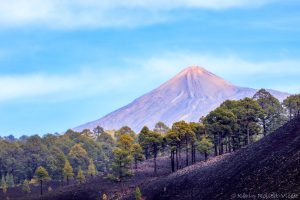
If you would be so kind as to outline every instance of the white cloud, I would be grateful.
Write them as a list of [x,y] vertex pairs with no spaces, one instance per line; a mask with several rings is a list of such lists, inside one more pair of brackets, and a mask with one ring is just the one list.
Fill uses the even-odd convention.
[[77,99],[88,99],[97,96],[101,96],[104,98],[107,96],[113,96],[112,93],[117,94],[123,94],[140,95],[153,89],[175,75],[181,70],[188,66],[195,65],[201,66],[214,73],[238,85],[257,88],[264,87],[294,93],[300,92],[300,82],[298,77],[300,76],[300,60],[254,61],[246,60],[234,55],[216,55],[186,52],[174,52],[170,53],[161,53],[150,57],[134,59],[126,59],[123,66],[132,66],[123,68],[103,69],[87,68],[79,72],[71,74],[40,74],[8,75],[0,75],[0,102],[20,100],[63,101]]
[[52,28],[68,28],[89,27],[118,27],[123,26],[128,27],[164,22],[172,18],[169,11],[173,10],[194,8],[211,9],[215,10],[224,9],[250,7],[258,7],[278,0],[122,0],[124,1],[116,0],[8,0],[0,0],[0,24],[3,26],[12,26],[37,25],[44,27],[44,26]]
[[127,81],[131,78],[130,74],[126,74],[126,72],[119,72],[124,74],[116,78],[111,78],[118,72],[112,71],[105,71],[95,70],[93,71],[87,70],[72,74],[42,74],[34,73],[36,74],[13,75],[4,75],[0,76],[0,102],[15,100],[23,100],[30,99],[30,100],[42,98],[42,100],[59,101],[78,98],[89,98],[87,97],[98,95],[102,93],[109,92],[116,88],[122,88],[123,81]]
[[128,60],[128,62],[132,62],[137,65],[141,65],[145,68],[150,70],[154,70],[158,73],[168,74],[173,73],[185,67],[194,65],[198,65],[216,73],[226,74],[229,73],[234,75],[239,74],[244,74],[251,75],[259,73],[278,74],[285,73],[296,74],[294,73],[300,74],[300,68],[298,67],[300,64],[300,60],[289,60],[261,61],[254,61],[243,59],[236,55],[216,55],[201,53],[195,53],[187,51],[183,51],[181,52],[167,52],[147,58],[143,59],[138,59]]
[[300,75],[300,60],[294,59],[293,60],[287,59],[256,61],[244,59],[236,55],[216,55],[188,52],[168,52],[166,53],[161,53],[145,59],[133,59],[128,62],[132,62],[146,70],[162,78],[171,77],[186,67],[196,65],[200,66],[238,85],[257,88],[264,87],[280,90],[292,93],[300,92],[300,87],[296,86],[300,84],[300,79],[298,78]]

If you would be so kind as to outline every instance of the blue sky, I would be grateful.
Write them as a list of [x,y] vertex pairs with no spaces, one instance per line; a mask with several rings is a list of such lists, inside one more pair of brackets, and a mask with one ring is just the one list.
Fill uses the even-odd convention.
[[150,1],[130,0],[117,1],[113,0],[26,0],[0,0],[0,135],[44,134],[63,131],[89,121],[94,120],[130,102],[139,96],[155,88],[189,65],[199,65],[237,85],[258,88],[270,88],[293,93],[300,93],[300,12],[300,2],[295,0],[280,1],[276,0],[184,0],[154,0]]

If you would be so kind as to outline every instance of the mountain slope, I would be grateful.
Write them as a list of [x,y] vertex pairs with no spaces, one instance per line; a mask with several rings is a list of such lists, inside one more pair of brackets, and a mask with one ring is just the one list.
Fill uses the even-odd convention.
[[[142,190],[142,193],[147,200],[168,200],[166,199],[179,200],[210,199],[299,199],[300,191],[300,116],[271,134],[257,142],[250,145],[234,153],[213,158],[207,162],[198,163],[165,177],[140,186]],[[276,195],[282,195],[276,198],[269,196],[273,193]],[[298,195],[298,198],[289,198],[289,195]],[[257,195],[269,195],[264,197]],[[134,199],[131,196],[126,199]]]
[[[138,131],[144,126],[146,125],[152,128],[159,120],[169,125],[179,120],[192,121],[198,121],[200,117],[204,116],[217,107],[225,100],[235,100],[247,97],[252,97],[256,91],[255,89],[239,87],[232,84],[209,72],[202,68],[195,66],[185,69],[173,78],[162,85],[158,88],[140,97],[128,105],[117,110],[107,115],[100,119],[75,128],[75,130],[80,131],[84,129],[92,129],[98,125],[102,126],[106,129],[117,129],[125,125],[130,126],[133,130]],[[281,100],[283,100],[288,94],[279,92],[277,91],[269,90],[272,94]]]
[[[150,200],[190,200],[201,199],[205,200],[244,199],[299,199],[300,190],[300,116],[286,124],[271,134],[252,144],[233,153],[210,158],[207,162],[202,161],[171,174],[170,161],[168,156],[158,158],[158,177],[153,174],[153,160],[144,161],[139,164],[139,168],[132,177],[125,179],[121,182],[113,182],[100,176],[89,180],[86,184],[65,186],[63,190],[55,190],[46,194],[43,198],[45,200],[100,200],[104,192],[111,199],[120,199],[133,200],[135,188],[140,186],[144,199]],[[278,195],[290,195],[297,194],[297,198],[288,198],[288,196],[275,198],[267,197],[263,198],[258,196],[258,194],[269,195],[273,192]],[[21,196],[15,199],[24,200],[40,200],[39,192],[28,196]],[[252,195],[251,198],[237,196],[240,195]],[[22,194],[20,186],[18,192]]]

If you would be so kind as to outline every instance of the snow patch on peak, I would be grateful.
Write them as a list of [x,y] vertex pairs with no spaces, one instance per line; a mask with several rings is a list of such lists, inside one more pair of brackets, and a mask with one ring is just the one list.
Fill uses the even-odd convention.
[[208,72],[207,70],[202,67],[198,66],[194,65],[196,66],[190,66],[181,71],[178,75],[194,74],[202,74]]
[[180,97],[182,97],[184,93],[182,90],[179,95],[172,100],[171,103],[175,103],[179,98],[180,100]]
[[187,114],[183,115],[182,117],[180,117],[178,121],[182,121],[183,119],[183,121],[188,120],[189,114]]

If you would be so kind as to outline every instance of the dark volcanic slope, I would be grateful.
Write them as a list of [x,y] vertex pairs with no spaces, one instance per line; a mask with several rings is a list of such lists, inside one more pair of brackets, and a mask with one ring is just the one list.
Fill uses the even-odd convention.
[[[109,195],[109,199],[134,199],[132,195],[136,186],[140,187],[146,200],[159,200],[161,199],[182,200],[247,199],[263,199],[257,194],[268,194],[275,192],[277,195],[300,194],[300,117],[288,123],[272,134],[255,143],[234,153],[215,157],[206,162],[200,162],[192,166],[187,167],[169,175],[170,169],[168,157],[162,157],[158,159],[158,177],[153,176],[152,161],[146,161],[139,165],[139,169],[134,176],[121,183],[114,183],[99,177],[81,186],[72,186],[66,187],[61,191],[57,189],[43,197],[44,200],[98,200],[102,196],[103,192]],[[27,197],[10,199],[28,200],[40,199],[37,195],[33,194]],[[281,199],[291,199],[283,195]],[[252,198],[246,198],[246,195],[251,195]]]
[[[243,196],[251,195],[252,197],[247,199],[259,199],[259,194],[269,194],[273,192],[279,195],[297,194],[299,199],[300,191],[300,117],[287,124],[274,133],[255,143],[237,152],[217,158],[212,158],[219,161],[213,160],[206,164],[200,163],[177,172],[162,179],[156,180],[149,184],[142,186],[142,192],[147,200],[172,199],[172,200],[203,199],[239,199]],[[286,195],[280,199],[289,199]]]

